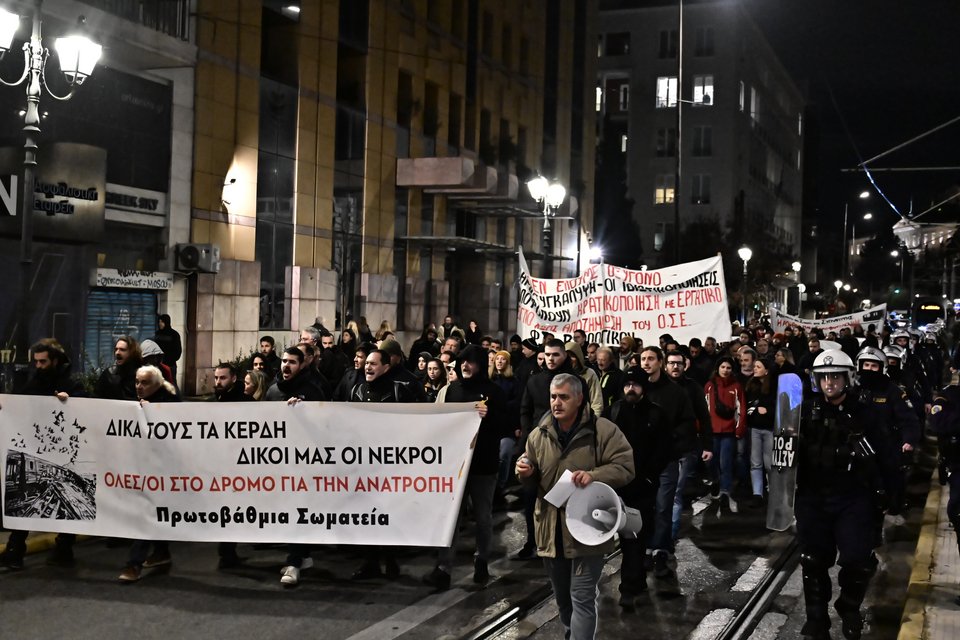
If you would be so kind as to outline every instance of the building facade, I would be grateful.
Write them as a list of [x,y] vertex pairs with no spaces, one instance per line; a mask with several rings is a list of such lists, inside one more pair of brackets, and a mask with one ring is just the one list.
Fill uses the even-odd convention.
[[[125,15],[125,3],[48,0],[44,4],[45,34],[85,13],[93,37],[105,45],[105,56],[89,81],[51,117],[42,143],[81,143],[107,152],[99,213],[106,226],[94,239],[37,236],[34,275],[52,273],[47,253],[71,255],[58,261],[56,282],[45,282],[47,302],[33,305],[30,338],[61,336],[73,353],[97,351],[88,366],[109,365],[116,336],[152,337],[157,313],[169,313],[186,344],[179,368],[186,393],[210,392],[211,365],[251,353],[263,333],[289,344],[296,330],[319,320],[330,329],[363,315],[374,328],[386,320],[404,339],[451,313],[492,333],[512,334],[516,315],[517,251],[521,247],[538,273],[575,274],[592,222],[594,147],[592,80],[595,76],[596,0],[532,0],[504,4],[489,0],[321,0],[310,2],[188,0],[157,4],[166,10]],[[538,173],[564,184],[570,194],[551,222],[551,246],[543,247],[543,216],[524,184]],[[10,271],[15,272],[19,230],[0,227]],[[16,331],[16,313],[11,309],[0,328],[12,336]],[[12,90],[0,93],[5,104],[20,105],[24,94]],[[10,136],[11,159],[23,140]]]
[[657,268],[674,262],[674,227],[679,220],[681,245],[692,240],[684,234],[691,224],[710,229],[738,244],[747,237],[783,256],[801,257],[802,166],[804,98],[785,71],[759,29],[737,0],[670,2],[630,2],[611,0],[601,3],[597,56],[599,60],[595,102],[601,144],[619,147],[626,166],[627,195],[639,231],[644,263]]

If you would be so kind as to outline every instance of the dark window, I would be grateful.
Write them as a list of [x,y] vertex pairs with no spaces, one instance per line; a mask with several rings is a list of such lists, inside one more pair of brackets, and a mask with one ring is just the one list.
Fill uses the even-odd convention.
[[678,46],[678,34],[677,30],[661,30],[659,33],[659,49],[658,54],[660,58],[676,58]]
[[407,241],[399,239],[407,235],[408,221],[408,190],[403,188],[397,188],[395,192],[395,214],[393,263],[393,271],[398,280],[397,293],[397,305],[396,314],[398,329],[405,329],[406,287],[407,265]]
[[677,128],[661,128],[657,130],[656,149],[656,157],[675,157],[677,144]]
[[295,36],[299,27],[298,22],[289,18],[277,11],[264,7],[262,11],[261,50],[260,71],[261,75],[292,85],[297,85],[298,72],[296,44],[297,40]]
[[693,129],[693,146],[692,155],[699,157],[707,157],[712,155],[712,127],[708,126],[695,126]]
[[506,25],[503,28],[501,47],[502,53],[502,64],[509,69],[511,68],[513,63],[512,57],[512,48],[513,42],[512,29]]
[[480,159],[489,166],[494,166],[496,163],[496,150],[492,143],[491,136],[491,111],[482,108],[480,118],[480,130],[479,147],[478,151]]
[[[369,13],[369,0],[339,0],[339,38],[341,42],[361,51],[366,51],[368,43]],[[290,42],[297,42],[292,37]]]
[[693,181],[691,193],[691,204],[709,204],[711,199],[711,178],[709,174],[699,174],[693,176]]
[[492,13],[484,10],[482,20],[482,32],[481,36],[482,40],[481,51],[483,55],[490,57],[493,55],[493,40],[494,36],[493,29],[493,17]]
[[261,77],[260,88],[260,120],[257,191],[255,259],[261,264],[260,328],[284,328],[285,294],[285,268],[293,263],[294,218],[293,213],[295,165],[295,149],[288,141],[296,136],[298,89]]
[[439,115],[438,95],[439,90],[437,85],[428,81],[425,85],[424,103],[423,130],[424,135],[428,137],[435,137],[440,126]]
[[522,126],[519,126],[517,134],[517,143],[516,148],[518,166],[526,167],[528,137],[527,128]]
[[420,235],[428,236],[433,234],[434,222],[434,196],[427,194],[423,194],[421,205],[421,228]]
[[623,32],[621,33],[612,33],[606,34],[605,41],[604,54],[608,56],[628,55],[630,51],[630,40],[631,36],[629,32]]
[[521,37],[519,53],[519,73],[526,76],[529,72],[529,40],[525,37]]
[[694,55],[700,57],[714,56],[714,29],[711,27],[701,27],[696,29]]
[[462,99],[459,95],[452,93],[449,96],[448,109],[448,144],[453,147],[460,147],[461,141]]

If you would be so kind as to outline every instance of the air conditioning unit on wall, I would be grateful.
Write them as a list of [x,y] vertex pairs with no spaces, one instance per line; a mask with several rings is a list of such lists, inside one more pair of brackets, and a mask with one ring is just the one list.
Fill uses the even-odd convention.
[[220,269],[220,250],[218,245],[210,244],[198,244],[188,243],[176,245],[176,270],[188,272],[218,273]]

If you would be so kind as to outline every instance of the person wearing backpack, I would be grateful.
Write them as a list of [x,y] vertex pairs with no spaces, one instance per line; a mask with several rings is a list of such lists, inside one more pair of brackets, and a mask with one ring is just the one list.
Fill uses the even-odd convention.
[[735,363],[731,357],[725,356],[718,359],[715,372],[705,386],[705,397],[710,414],[713,437],[714,457],[713,473],[715,478],[719,474],[718,496],[720,500],[720,509],[726,509],[733,513],[738,512],[738,506],[731,494],[732,489],[737,442],[746,435],[746,419],[744,389],[734,375]]

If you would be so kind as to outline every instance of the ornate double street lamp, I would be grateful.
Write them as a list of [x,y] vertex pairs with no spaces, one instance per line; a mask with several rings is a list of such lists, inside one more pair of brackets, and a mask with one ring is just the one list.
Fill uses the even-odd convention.
[[543,233],[543,245],[544,261],[542,277],[547,278],[552,277],[552,267],[550,255],[552,248],[552,233],[551,222],[566,197],[566,188],[558,182],[551,183],[544,177],[539,175],[526,183],[532,198],[540,205],[544,220]]
[[[85,19],[80,17],[77,32],[56,39],[54,46],[59,62],[60,69],[68,86],[67,94],[60,95],[51,90],[47,82],[46,70],[50,52],[43,44],[41,38],[41,0],[35,0],[33,4],[31,36],[23,45],[24,67],[21,77],[12,83],[0,77],[0,82],[11,87],[25,84],[27,104],[23,113],[24,153],[22,195],[20,205],[21,227],[20,259],[21,267],[21,287],[17,310],[17,359],[27,362],[29,358],[30,291],[29,286],[32,255],[34,196],[34,172],[36,168],[40,118],[39,103],[43,88],[51,98],[62,101],[71,99],[75,92],[92,73],[102,53],[102,47],[81,32]],[[9,51],[20,24],[20,16],[0,7],[0,59]]]
[[752,256],[752,251],[748,246],[743,246],[738,251],[738,255],[743,262],[743,273],[741,286],[742,304],[742,309],[741,326],[745,327],[747,323],[747,287],[748,263]]

